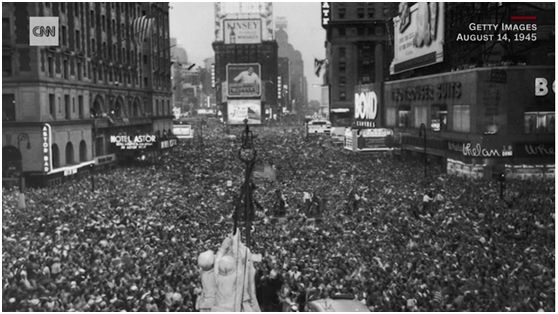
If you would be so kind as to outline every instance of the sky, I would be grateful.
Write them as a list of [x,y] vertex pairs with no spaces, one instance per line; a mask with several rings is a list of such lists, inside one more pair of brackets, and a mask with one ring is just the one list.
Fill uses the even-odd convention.
[[[321,100],[320,87],[321,81],[314,73],[314,58],[325,59],[325,31],[321,25],[321,17],[320,2],[273,2],[274,18],[282,16],[286,18],[288,23],[287,32],[289,36],[289,41],[293,47],[301,52],[304,63],[304,72],[306,76],[308,85],[308,100]],[[177,44],[187,51],[189,62],[203,65],[203,60],[215,54],[211,45],[214,40],[214,2],[170,2],[170,36],[177,39]]]

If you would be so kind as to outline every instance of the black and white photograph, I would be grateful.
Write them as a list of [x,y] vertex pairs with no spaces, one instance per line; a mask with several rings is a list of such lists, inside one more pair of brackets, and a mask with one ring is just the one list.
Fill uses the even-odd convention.
[[555,312],[555,128],[555,2],[140,2],[2,2],[2,312]]

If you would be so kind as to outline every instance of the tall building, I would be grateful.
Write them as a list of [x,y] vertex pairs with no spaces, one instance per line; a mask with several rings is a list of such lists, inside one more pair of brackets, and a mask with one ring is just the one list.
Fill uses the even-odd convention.
[[[169,36],[168,4],[160,3],[3,3],[3,81],[2,85],[3,103],[2,145],[4,154],[3,165],[3,177],[24,175],[30,185],[44,185],[60,181],[67,177],[86,172],[90,166],[113,162],[125,154],[114,142],[116,135],[150,134],[158,136],[153,149],[169,146],[161,141],[172,129]],[[30,46],[30,17],[58,17],[58,46]]]
[[326,57],[328,61],[328,70],[325,84],[329,84],[329,92],[330,120],[334,126],[350,126],[354,115],[354,90],[357,85],[375,83],[382,84],[388,73],[389,62],[391,53],[388,46],[389,36],[390,19],[396,11],[397,3],[372,3],[324,2],[322,6],[322,25],[326,30]]
[[278,75],[277,82],[278,98],[280,105],[281,109],[281,113],[285,112],[289,112],[292,110],[291,93],[291,64],[289,58],[285,57],[278,57]]
[[262,2],[238,3],[227,2],[215,4],[215,40],[212,45],[215,53],[215,85],[216,101],[225,120],[228,124],[242,124],[246,118],[252,124],[259,124],[279,111],[280,105],[277,96],[277,43],[274,38],[273,15],[273,4],[269,2]]
[[286,109],[293,113],[303,112],[308,100],[307,80],[304,74],[304,64],[301,52],[295,49],[292,44],[289,43],[287,30],[288,26],[286,19],[280,16],[276,25],[277,29],[275,33],[276,39],[278,46],[278,58],[287,58],[289,61],[289,80],[290,102]]

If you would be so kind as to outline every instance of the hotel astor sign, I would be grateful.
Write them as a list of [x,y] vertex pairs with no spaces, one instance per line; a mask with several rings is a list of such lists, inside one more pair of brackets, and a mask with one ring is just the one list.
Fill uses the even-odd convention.
[[158,138],[155,135],[145,134],[143,135],[130,136],[128,135],[114,135],[110,136],[110,143],[114,144],[121,149],[124,150],[147,149],[146,148],[154,146]]

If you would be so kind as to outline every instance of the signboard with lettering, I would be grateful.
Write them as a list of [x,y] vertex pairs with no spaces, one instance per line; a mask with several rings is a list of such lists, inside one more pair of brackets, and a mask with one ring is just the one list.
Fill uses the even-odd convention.
[[419,2],[409,8],[408,5],[401,5],[399,15],[393,19],[394,25],[394,58],[390,66],[390,74],[394,74],[429,65],[441,62],[443,61],[444,25],[444,4],[436,2]]
[[375,128],[380,126],[380,100],[381,102],[380,88],[375,88],[374,84],[367,84],[365,85],[360,85],[355,87],[354,104],[354,114],[353,127],[354,129],[365,128]]
[[177,145],[178,143],[177,139],[170,139],[166,140],[162,140],[160,143],[160,148],[162,149],[166,149],[171,148]]
[[115,145],[122,150],[130,150],[145,149],[154,146],[157,141],[157,136],[149,134],[145,134],[143,135],[130,136],[128,135],[114,135],[110,136],[110,143]]
[[236,125],[240,125],[244,124],[244,120],[247,119],[249,125],[261,124],[262,117],[261,112],[261,100],[229,100],[227,104],[228,124]]
[[223,20],[224,30],[224,40],[225,44],[256,44],[261,43],[262,39],[262,28],[261,19],[234,19],[230,20]]
[[261,68],[259,63],[247,63],[245,64],[227,64],[226,68],[227,82],[227,97],[237,98],[254,97],[261,97]]
[[517,143],[513,146],[516,153],[516,157],[550,157],[554,158],[555,154],[555,143]]
[[331,3],[329,2],[322,2],[321,5],[321,15],[322,27],[325,28],[329,24],[331,16]]
[[52,169],[52,156],[51,147],[52,143],[51,138],[52,140],[52,133],[51,126],[47,123],[45,123],[42,128],[41,136],[42,140],[42,145],[43,167],[43,171],[48,174]]

